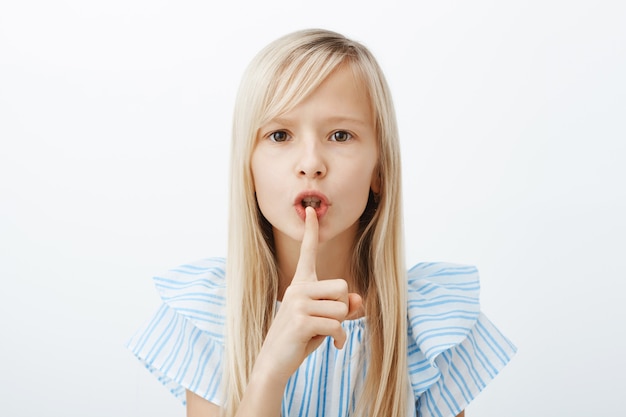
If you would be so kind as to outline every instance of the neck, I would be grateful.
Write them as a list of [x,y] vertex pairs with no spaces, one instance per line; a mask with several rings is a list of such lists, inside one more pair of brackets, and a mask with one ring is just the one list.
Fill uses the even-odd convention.
[[[351,272],[352,256],[357,224],[329,241],[319,242],[317,253],[316,269],[318,280],[333,279],[340,278],[346,280],[350,293],[355,291],[354,281]],[[275,229],[273,230],[279,278],[279,284],[278,299],[281,300],[286,289],[290,284],[295,273],[300,253],[300,242],[295,240]]]

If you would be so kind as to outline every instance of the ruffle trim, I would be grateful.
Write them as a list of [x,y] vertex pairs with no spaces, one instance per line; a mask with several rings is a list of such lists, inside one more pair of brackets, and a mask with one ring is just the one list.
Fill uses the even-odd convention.
[[224,336],[226,310],[225,299],[225,266],[225,258],[210,258],[179,266],[153,278],[154,283],[163,302],[190,321],[198,328],[223,344]]
[[[476,267],[445,263],[419,263],[408,271],[408,358],[410,379],[420,416],[438,415],[443,408],[453,415],[461,411],[513,356],[516,348],[480,313],[479,296],[479,279]],[[199,369],[190,369],[195,366],[215,372],[222,362],[225,322],[225,260],[221,258],[208,258],[194,263],[182,265],[154,278],[154,282],[168,312],[185,322],[183,336],[195,346],[187,346],[196,365],[184,364],[186,377],[182,379],[180,369],[176,375],[164,371],[164,365],[157,355],[151,356],[137,345],[129,347],[164,384],[175,382],[189,389],[206,384],[194,379]],[[210,384],[200,389],[219,404],[215,391],[219,382],[215,374]],[[184,391],[171,384],[172,392],[184,400]],[[147,335],[154,331],[144,327],[144,338],[155,336]],[[361,325],[362,318],[343,325]],[[176,369],[170,364],[166,364],[166,369]],[[158,345],[158,339],[151,342]]]
[[152,319],[144,324],[127,343],[127,347],[162,384],[185,405],[187,389],[218,405],[222,402],[220,389],[224,351],[225,305],[225,261],[220,258],[210,258],[177,267],[153,278],[156,287],[163,303]]
[[478,271],[475,267],[448,263],[419,263],[408,271],[408,299],[409,341],[408,352],[409,376],[418,407],[418,416],[458,415],[511,359],[516,349],[480,311],[479,296],[480,287]]

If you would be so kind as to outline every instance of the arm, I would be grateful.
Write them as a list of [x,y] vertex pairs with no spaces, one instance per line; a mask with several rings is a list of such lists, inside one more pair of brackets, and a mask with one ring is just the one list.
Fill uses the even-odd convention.
[[465,417],[464,410],[460,412],[456,417]]
[[186,417],[219,417],[220,413],[220,408],[216,405],[199,396],[191,391],[187,390],[186,393],[186,400],[187,404],[186,409]]
[[335,347],[341,349],[346,340],[346,334],[340,323],[359,309],[362,303],[361,297],[355,294],[348,294],[348,286],[346,281],[339,279],[318,281],[315,267],[318,238],[318,229],[317,218],[313,210],[307,207],[306,214],[305,230],[295,275],[284,294],[282,303],[267,334],[253,368],[245,392],[237,410],[237,416],[279,416],[285,388],[288,380],[308,355],[316,349],[328,335],[335,339]]
[[[254,374],[245,392],[244,398],[237,412],[237,415],[254,415],[263,416],[280,415],[280,404],[285,385],[273,386],[271,384],[265,385],[260,380],[254,381]],[[220,407],[199,396],[191,391],[186,390],[186,417],[219,417],[221,412]]]
[[270,327],[256,360],[241,402],[237,410],[236,416],[274,417],[280,415],[282,400],[287,381],[308,355],[316,349],[328,335],[332,337],[336,348],[341,349],[346,339],[346,334],[340,323],[360,308],[362,299],[357,294],[349,294],[346,281],[339,279],[318,281],[316,271],[318,236],[318,223],[316,214],[312,208],[306,207],[305,228],[300,250],[300,255],[294,276],[283,297],[281,305]]
[[[318,238],[318,225],[314,210],[308,207],[306,211],[305,231],[299,259],[295,274],[283,297],[281,305],[266,336],[255,362],[241,401],[234,413],[238,416],[275,417],[280,415],[285,387],[289,379],[306,357],[318,347],[328,335],[334,339],[336,348],[342,348],[347,336],[340,323],[358,311],[362,304],[361,297],[355,294],[349,294],[346,281],[339,279],[318,281],[315,269]],[[192,393],[187,392],[187,417],[217,417],[220,411],[218,407]]]
[[[219,417],[220,413],[220,410],[218,406],[212,403],[192,392],[188,390],[186,391],[187,411],[186,417]],[[465,417],[464,411],[462,411],[455,417]]]

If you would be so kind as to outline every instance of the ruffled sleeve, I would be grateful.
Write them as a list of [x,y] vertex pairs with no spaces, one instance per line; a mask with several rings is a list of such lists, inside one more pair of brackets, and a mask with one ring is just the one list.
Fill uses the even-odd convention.
[[154,278],[154,282],[163,302],[160,308],[153,317],[140,328],[127,344],[132,353],[178,398],[185,404],[185,390],[190,390],[216,404],[220,405],[221,366],[224,348],[225,304],[225,261],[221,258],[212,258],[180,266]]
[[481,313],[479,303],[479,277],[475,267],[443,263],[420,263],[411,269],[408,274],[409,284],[408,309],[409,327],[409,371],[412,388],[416,399],[417,415],[421,417],[435,416],[440,417],[455,416],[466,407],[509,361],[516,351],[515,346]]

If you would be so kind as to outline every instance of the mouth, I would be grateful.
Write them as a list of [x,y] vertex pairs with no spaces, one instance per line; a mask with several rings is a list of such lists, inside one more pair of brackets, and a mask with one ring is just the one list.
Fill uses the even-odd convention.
[[320,207],[322,202],[318,197],[313,196],[309,196],[302,199],[301,202],[302,207],[306,208],[307,207],[312,207],[316,209]]
[[314,191],[305,191],[297,195],[294,202],[294,206],[298,215],[299,215],[303,221],[305,218],[305,211],[306,207],[311,207],[315,209],[318,219],[322,217],[326,212],[330,205],[326,196],[320,192]]

